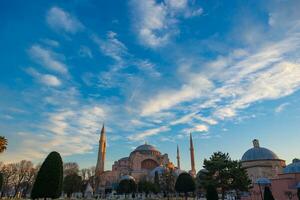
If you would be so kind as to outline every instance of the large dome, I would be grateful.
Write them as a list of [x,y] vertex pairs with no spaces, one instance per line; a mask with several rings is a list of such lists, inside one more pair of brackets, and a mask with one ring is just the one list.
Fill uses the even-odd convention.
[[259,141],[255,139],[253,142],[254,147],[246,151],[242,157],[242,161],[244,162],[245,161],[262,160],[279,160],[278,156],[273,152],[270,150],[266,148],[260,147],[259,145]]
[[145,144],[138,146],[133,152],[145,153],[149,153],[154,152],[158,154],[160,154],[160,152],[153,146],[146,143]]
[[283,171],[285,173],[300,173],[300,160],[298,159],[294,159],[292,163],[285,167]]

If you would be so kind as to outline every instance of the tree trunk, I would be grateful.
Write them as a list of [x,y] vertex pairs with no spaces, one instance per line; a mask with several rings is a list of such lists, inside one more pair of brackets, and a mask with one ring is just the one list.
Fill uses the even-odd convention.
[[185,200],[187,200],[188,195],[187,194],[185,191]]

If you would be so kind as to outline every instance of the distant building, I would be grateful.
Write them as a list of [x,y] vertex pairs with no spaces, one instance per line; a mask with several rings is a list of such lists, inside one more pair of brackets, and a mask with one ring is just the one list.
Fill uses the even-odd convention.
[[[106,133],[103,125],[101,132],[99,143],[98,159],[97,162],[95,176],[96,174],[96,191],[99,193],[103,193],[107,189],[114,189],[113,186],[118,184],[121,179],[131,177],[137,182],[143,178],[153,178],[153,174],[157,171],[162,172],[162,170],[167,168],[170,169],[172,168],[177,175],[183,171],[180,168],[180,163],[179,148],[177,145],[177,167],[175,167],[169,159],[168,154],[162,154],[158,149],[151,145],[146,143],[137,147],[137,148],[130,153],[128,157],[122,158],[114,162],[111,170],[104,170],[106,149]],[[194,148],[193,144],[192,135],[190,135],[190,145],[191,167],[190,174],[194,177],[196,171],[195,167],[194,154]]]

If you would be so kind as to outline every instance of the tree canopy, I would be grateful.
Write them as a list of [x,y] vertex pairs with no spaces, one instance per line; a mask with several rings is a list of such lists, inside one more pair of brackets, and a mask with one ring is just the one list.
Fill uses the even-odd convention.
[[72,193],[81,191],[82,181],[82,177],[77,174],[73,173],[75,174],[70,174],[66,176],[65,177],[63,183],[63,191],[68,195],[66,196],[70,197]]
[[186,198],[187,198],[188,191],[189,192],[194,192],[196,188],[195,182],[193,178],[190,174],[186,173],[181,173],[177,179],[176,182],[175,186],[175,190],[180,193],[184,193]]
[[117,191],[118,193],[123,194],[127,194],[136,192],[137,185],[136,184],[134,180],[130,179],[123,179],[125,180],[121,180],[118,186]]
[[62,190],[63,174],[63,163],[60,154],[56,152],[51,152],[47,157],[43,163],[37,175],[31,194],[31,198],[35,199],[38,198],[59,198],[61,195]]
[[235,190],[239,196],[240,191],[248,191],[249,187],[251,183],[250,179],[248,177],[246,170],[242,167],[240,162],[232,160],[231,159],[228,153],[216,152],[208,159],[204,159],[204,165],[205,173],[200,174],[197,176],[198,182],[200,186],[206,189],[210,186],[212,186],[215,188],[220,188],[222,193],[222,199],[224,199],[226,191],[231,190]]

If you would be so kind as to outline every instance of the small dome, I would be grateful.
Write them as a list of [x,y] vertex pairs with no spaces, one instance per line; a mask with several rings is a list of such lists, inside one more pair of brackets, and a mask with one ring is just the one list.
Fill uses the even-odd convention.
[[155,168],[150,172],[150,176],[154,177],[156,172],[157,174],[158,172],[158,176],[159,175],[163,174],[166,170],[166,168],[162,166],[159,166]]
[[153,146],[148,144],[144,144],[139,146],[134,150],[137,151],[159,151]]
[[277,160],[279,159],[277,155],[269,149],[265,148],[259,146],[259,141],[255,139],[253,142],[254,147],[246,151],[242,157],[242,161],[262,160]]
[[287,166],[283,169],[283,173],[287,174],[288,173],[300,173],[300,160],[298,159],[294,159],[292,163]]
[[131,180],[135,181],[134,177],[133,177],[129,175],[125,175],[121,177],[120,180],[120,181],[125,180]]

